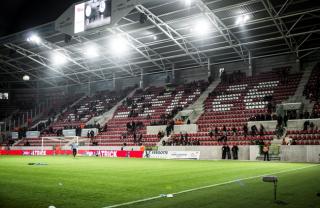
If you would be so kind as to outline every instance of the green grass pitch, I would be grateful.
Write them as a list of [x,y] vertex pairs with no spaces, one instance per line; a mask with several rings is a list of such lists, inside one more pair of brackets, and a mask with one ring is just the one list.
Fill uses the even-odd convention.
[[[79,157],[75,159],[71,157],[38,157],[0,156],[0,208],[7,208],[19,207],[28,208],[46,208],[52,204],[57,208],[101,208],[132,201],[138,200],[170,193],[174,193],[195,188],[236,180],[232,183],[179,194],[171,198],[158,198],[149,201],[123,206],[124,207],[153,207],[158,208],[163,207],[200,208],[223,207],[276,207],[283,206],[273,203],[273,185],[269,183],[263,183],[260,177],[244,180],[240,180],[249,177],[280,172],[276,174],[279,178],[278,189],[278,199],[289,204],[282,207],[295,208],[320,208],[320,197],[316,196],[320,189],[320,166],[314,164],[267,162],[215,161],[184,161],[141,159],[121,159],[86,157]],[[29,166],[30,162],[39,162],[48,163],[48,166]]]

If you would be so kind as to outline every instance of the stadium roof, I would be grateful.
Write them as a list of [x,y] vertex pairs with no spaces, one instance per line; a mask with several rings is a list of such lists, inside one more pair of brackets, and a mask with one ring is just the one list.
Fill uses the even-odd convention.
[[[117,26],[110,29],[103,27],[72,38],[71,41],[65,41],[65,35],[54,30],[54,21],[22,32],[0,38],[0,78],[8,83],[23,84],[22,76],[26,74],[31,77],[30,87],[35,87],[38,80],[41,87],[50,87],[99,81],[104,80],[112,80],[113,76],[117,78],[140,76],[141,72],[148,74],[163,72],[174,67],[179,69],[197,66],[206,65],[210,57],[210,64],[219,64],[240,61],[248,62],[249,57],[260,58],[284,54],[295,54],[301,59],[320,49],[320,2],[313,0],[209,0],[205,1],[197,0],[170,0],[165,3],[156,1],[137,6],[131,13],[121,19]],[[66,60],[65,64],[57,66],[52,62],[54,52],[59,52]],[[125,44],[128,48],[125,54],[116,55],[117,47],[111,46],[118,37],[117,45]],[[36,35],[41,38],[42,44],[33,44],[25,40],[32,34]],[[88,52],[93,54],[89,47],[97,49],[97,57],[88,58]],[[149,18],[144,24],[140,23],[140,13],[146,14]]]

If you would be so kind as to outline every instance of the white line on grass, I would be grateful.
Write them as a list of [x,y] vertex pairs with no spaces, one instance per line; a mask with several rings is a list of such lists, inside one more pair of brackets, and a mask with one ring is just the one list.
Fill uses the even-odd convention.
[[[181,191],[174,193],[171,194],[176,195],[177,195],[200,190],[215,187],[229,184],[234,183],[240,181],[253,179],[269,175],[279,174],[289,172],[300,170],[313,167],[319,166],[318,164],[316,165],[312,165],[298,168],[287,170],[280,171],[267,174],[263,174],[261,175],[248,177],[240,179],[233,180],[225,182],[213,184],[205,186],[189,189]],[[153,200],[161,198],[163,198],[164,197],[159,195],[157,196],[151,197],[133,201],[123,203],[119,204],[112,205],[104,207],[102,208],[112,208],[135,204],[139,203]]]

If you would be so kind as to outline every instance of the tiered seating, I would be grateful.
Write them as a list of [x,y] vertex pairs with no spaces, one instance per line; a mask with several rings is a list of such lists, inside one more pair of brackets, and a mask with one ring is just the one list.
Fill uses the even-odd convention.
[[[89,121],[92,117],[100,115],[107,111],[111,108],[123,98],[126,94],[122,92],[120,93],[116,93],[112,91],[103,91],[98,93],[91,97],[87,97],[79,103],[62,114],[58,119],[52,126],[53,129],[74,128],[84,124]],[[127,92],[128,90],[124,91]]]
[[[237,129],[238,133],[235,138],[229,137],[228,141],[233,139],[241,144],[247,144],[254,140],[269,140],[271,139],[270,135],[261,137],[251,137],[243,138],[243,126],[249,121],[250,117],[260,114],[268,114],[267,104],[271,102],[274,104],[280,103],[294,94],[301,78],[301,74],[294,74],[288,75],[288,78],[285,83],[281,82],[280,75],[274,72],[268,72],[252,77],[245,78],[235,83],[230,84],[224,83],[220,83],[214,91],[212,92],[204,103],[205,111],[198,120],[197,123],[199,126],[199,133],[192,136],[192,139],[198,138],[201,140],[201,144],[208,145],[215,144],[216,138],[212,138],[208,137],[207,132],[213,130],[217,127],[220,131],[225,125],[229,132],[233,127]],[[198,135],[202,135],[206,134],[205,138]]]
[[313,111],[311,115],[312,118],[319,118],[320,116],[320,104],[319,100],[320,94],[319,87],[320,89],[320,69],[319,65],[316,65],[314,69],[313,69],[307,84],[306,85],[303,93],[305,97],[311,101],[312,101],[316,102],[314,106]]
[[[273,132],[265,132],[263,136],[258,135],[252,136],[253,135],[244,136],[242,131],[241,131],[234,134],[231,132],[227,132],[227,136],[228,140],[226,143],[229,145],[249,145],[253,144],[257,141],[260,141],[269,142],[274,139],[273,138]],[[221,138],[222,134],[221,132],[217,135],[210,137],[209,133],[205,132],[200,132],[198,133],[192,133],[188,134],[188,139],[191,144],[195,142],[195,141],[199,141],[201,145],[209,146],[220,145],[224,144],[226,142],[221,142],[217,139]],[[179,141],[180,135],[181,134],[175,134],[173,138],[177,138]]]
[[138,145],[138,142],[134,143],[132,133],[125,135],[127,139],[122,139],[123,135],[127,133],[127,122],[133,122],[142,124],[136,133],[138,138],[139,134],[143,134],[142,143],[147,146],[154,146],[159,140],[156,135],[146,135],[146,127],[152,123],[166,124],[169,118],[171,118],[180,110],[191,104],[196,100],[197,100],[201,93],[209,85],[203,81],[199,81],[183,86],[179,86],[173,89],[167,89],[164,87],[152,87],[143,91],[139,91],[131,98],[126,101],[123,105],[119,107],[115,113],[114,118],[107,123],[107,131],[97,136],[98,145],[116,146],[123,145],[124,142],[128,145]]
[[287,131],[287,137],[289,137],[295,140],[296,144],[299,145],[320,145],[320,130],[293,130],[291,131]]
[[6,118],[10,116],[10,115],[18,108],[7,101],[5,100],[0,100],[0,121],[1,121]]

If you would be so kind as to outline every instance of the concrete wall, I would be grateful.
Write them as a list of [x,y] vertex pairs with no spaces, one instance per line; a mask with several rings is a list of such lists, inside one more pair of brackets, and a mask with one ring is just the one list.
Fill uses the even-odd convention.
[[254,69],[254,74],[265,72],[272,70],[272,68],[277,68],[285,66],[290,66],[292,67],[291,71],[296,72],[300,71],[299,70],[299,65],[296,61],[296,57],[293,55],[292,55],[288,54],[290,55],[285,55],[272,57],[257,59],[254,60],[254,62],[253,66],[255,70]]
[[[281,161],[292,162],[301,162],[320,163],[320,145],[302,145],[286,146],[282,145],[280,148],[280,155]],[[222,146],[161,146],[157,149],[160,151],[200,151],[200,160],[220,160],[222,157]],[[248,160],[255,161],[259,153],[259,146],[252,145],[250,146],[239,146],[239,160]],[[122,146],[80,146],[78,150],[120,150]],[[19,149],[24,150],[42,150],[42,147],[33,147],[13,147],[10,149],[15,150]],[[138,150],[141,148],[138,146],[125,146],[124,150]],[[70,149],[69,145],[61,148],[63,150],[68,150]],[[44,150],[52,150],[52,147],[44,147]]]
[[128,87],[135,86],[135,85],[139,86],[140,81],[140,77],[134,77],[130,78],[122,79],[117,79],[116,82],[116,89],[124,89]]
[[320,145],[294,145],[292,146],[281,146],[280,150],[281,158],[282,161],[299,162],[305,162],[320,163]]
[[[314,123],[315,127],[318,127],[319,130],[320,126],[320,119],[299,119],[297,120],[288,120],[287,125],[287,130],[301,130],[303,129],[303,125],[305,121],[309,121]],[[251,126],[256,125],[259,130],[260,124],[261,124],[264,126],[267,131],[274,131],[276,127],[277,123],[277,121],[251,121],[247,123],[250,130]]]
[[[303,162],[320,163],[320,145],[303,145],[285,146],[281,145],[280,148],[280,153],[281,161],[294,162]],[[205,160],[217,160],[221,159],[222,155],[222,146],[162,146],[158,148],[161,151],[200,151],[200,159]],[[252,145],[250,146],[239,146],[239,160],[250,160],[255,161],[259,153],[259,146]]]
[[219,69],[223,67],[227,74],[232,74],[230,73],[236,72],[240,70],[242,72],[246,73],[247,77],[249,74],[249,68],[248,63],[241,61],[242,62],[237,62],[225,64],[215,65],[213,66],[214,72],[217,75],[219,73]]
[[[198,131],[198,125],[196,124],[188,124],[184,125],[174,125],[174,133],[179,134],[180,132],[185,133],[197,133]],[[166,125],[160,125],[156,126],[147,126],[147,134],[158,134],[159,131],[163,131],[166,132]]]
[[190,69],[180,70],[175,71],[175,78],[177,83],[180,84],[181,84],[197,80],[207,80],[208,78],[208,71],[207,66],[203,66],[205,67],[198,67]]
[[[158,150],[161,151],[200,151],[200,159],[203,160],[218,160],[222,158],[222,146],[160,146]],[[249,146],[239,146],[239,152],[238,157],[239,155],[239,160],[249,160],[250,158],[249,150]]]

